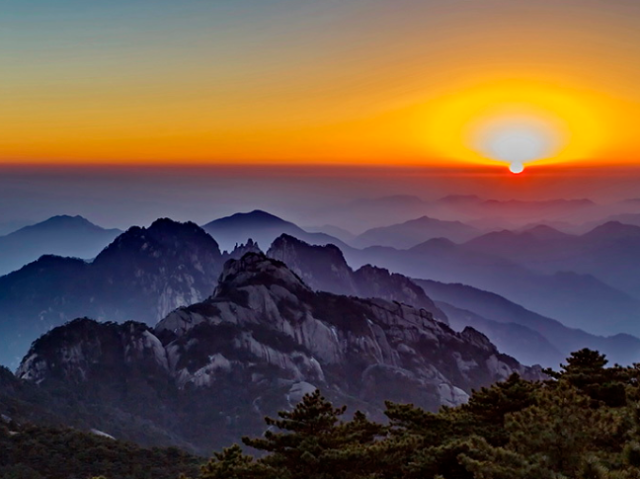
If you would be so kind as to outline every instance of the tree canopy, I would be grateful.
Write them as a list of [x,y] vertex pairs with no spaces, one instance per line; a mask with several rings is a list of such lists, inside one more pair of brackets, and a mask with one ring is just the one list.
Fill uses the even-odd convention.
[[504,381],[473,392],[468,403],[455,408],[443,407],[435,414],[407,404],[386,403],[386,424],[375,423],[358,411],[349,416],[344,407],[335,407],[317,391],[304,397],[292,411],[280,412],[278,419],[266,418],[268,429],[260,438],[243,438],[243,444],[256,456],[248,455],[238,444],[218,453],[202,468],[198,479],[540,479],[640,479],[640,368],[636,365],[630,367],[608,366],[606,358],[598,352],[584,349],[572,354],[558,371],[545,370],[548,380],[534,382],[525,380],[514,374]]

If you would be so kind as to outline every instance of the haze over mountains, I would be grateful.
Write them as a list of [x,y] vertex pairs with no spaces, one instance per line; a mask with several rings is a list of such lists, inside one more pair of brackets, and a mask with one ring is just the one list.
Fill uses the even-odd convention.
[[517,233],[506,231],[491,233],[474,239],[464,245],[467,249],[504,258],[523,265],[533,270],[548,273],[560,271],[571,271],[583,274],[591,274],[603,280],[608,284],[636,298],[640,298],[640,258],[636,253],[640,247],[640,226],[624,224],[617,221],[609,221],[581,235],[571,235],[562,233],[549,227],[540,227]]
[[585,198],[544,200],[502,200],[488,199],[475,195],[466,195],[454,194],[427,201],[416,196],[400,195],[356,200],[332,207],[313,211],[312,215],[318,224],[329,224],[360,234],[367,230],[403,223],[426,216],[430,218],[445,221],[462,222],[483,232],[498,229],[518,229],[528,225],[545,224],[560,226],[568,232],[582,233],[616,215],[635,214],[640,213],[640,203],[626,201],[607,203],[598,203]]
[[[542,377],[538,365],[556,367],[570,352],[586,347],[604,352],[613,363],[630,364],[640,361],[640,338],[627,333],[636,333],[640,299],[635,296],[636,266],[640,227],[610,221],[583,234],[569,234],[544,224],[513,230],[486,231],[462,222],[423,217],[353,235],[334,228],[347,242],[323,232],[312,232],[264,211],[256,209],[199,225],[164,218],[114,235],[101,250],[82,259],[47,254],[0,279],[0,333],[5,340],[0,362],[18,370],[3,379],[8,389],[0,395],[0,414],[12,409],[20,418],[101,429],[116,437],[150,445],[176,445],[200,454],[261,430],[261,417],[292,405],[305,393],[319,387],[332,399],[379,418],[384,399],[413,402],[431,410],[465,401],[470,391],[516,372],[532,378]],[[21,237],[47,250],[47,237],[72,238],[65,246],[77,256],[107,237],[105,231],[81,218],[57,217],[23,232]],[[591,208],[587,203],[547,204],[544,208]],[[477,198],[449,198],[444,203],[477,203]],[[513,205],[491,204],[490,208],[509,209]],[[374,245],[358,249],[358,241]]]
[[[515,357],[526,364],[540,363],[546,366],[557,366],[570,352],[583,347],[589,347],[605,352],[614,361],[626,364],[640,360],[640,340],[630,335],[618,335],[606,338],[566,327],[560,322],[530,311],[498,295],[465,285],[440,283],[429,280],[413,279],[368,265],[354,271],[348,264],[339,250],[331,246],[312,246],[285,235],[276,240],[267,254],[284,261],[310,285],[316,289],[330,291],[336,290],[359,296],[383,297],[391,291],[395,291],[395,298],[416,306],[424,306],[438,317],[446,317],[446,322],[455,329],[461,331],[468,325],[483,332],[503,351]],[[368,278],[363,289],[360,278]],[[373,284],[377,289],[370,289]],[[416,285],[421,288],[416,291]]]
[[[254,211],[211,222],[204,226],[235,247],[224,254],[215,239],[193,223],[182,224],[167,219],[154,222],[149,228],[132,228],[121,235],[92,261],[46,256],[14,273],[0,279],[0,313],[3,317],[2,330],[8,339],[7,347],[0,361],[15,366],[30,342],[50,328],[80,316],[117,321],[134,320],[153,325],[176,307],[185,306],[206,298],[214,289],[224,261],[261,250],[250,238],[261,238],[270,256],[285,262],[314,289],[362,297],[376,297],[424,308],[441,321],[449,322],[457,329],[469,325],[484,331],[500,348],[527,364],[554,365],[578,345],[597,347],[619,362],[629,363],[639,359],[634,338],[621,336],[605,340],[599,336],[610,336],[620,332],[634,332],[638,300],[592,276],[573,273],[543,273],[506,256],[510,249],[490,239],[495,235],[536,242],[574,241],[578,238],[546,227],[537,227],[521,233],[502,232],[488,233],[460,245],[445,239],[435,239],[405,250],[386,247],[352,248],[324,234],[308,233],[294,224],[262,211]],[[479,305],[434,294],[425,295],[420,286],[435,284],[423,280],[465,284],[508,297],[487,294]],[[616,228],[617,234],[608,234],[601,227],[586,235],[581,241],[632,241],[637,232],[635,227]],[[511,305],[495,317],[493,307],[500,302]],[[484,242],[500,251],[480,251]],[[452,287],[463,297],[466,289]],[[573,331],[566,326],[590,332]]]
[[638,313],[638,299],[609,285],[591,274],[580,274],[569,271],[560,271],[550,274],[536,272],[522,265],[499,256],[478,252],[444,239],[433,239],[408,250],[400,250],[388,247],[371,247],[363,250],[345,249],[345,255],[349,263],[356,267],[371,263],[414,278],[428,278],[443,282],[462,283],[498,293],[526,307],[548,316],[561,318],[568,326],[581,327],[594,332],[624,332],[626,328],[634,327],[630,322]]
[[[262,427],[262,417],[294,404],[306,393],[320,386],[328,397],[366,412],[372,418],[381,417],[384,399],[409,400],[431,410],[465,401],[471,390],[509,376],[513,371],[532,379],[541,378],[540,368],[524,367],[512,358],[499,352],[485,336],[469,327],[458,334],[425,311],[379,299],[362,299],[314,291],[282,263],[253,252],[226,263],[215,292],[205,301],[177,309],[152,328],[140,323],[100,323],[83,318],[53,330],[35,342],[15,375],[51,398],[50,415],[69,407],[55,400],[63,390],[75,390],[71,400],[78,411],[69,421],[89,423],[110,434],[149,445],[176,444],[202,454],[237,440],[243,434],[256,434]],[[30,400],[25,393],[17,409],[27,408]]]
[[0,333],[4,339],[0,360],[3,364],[14,364],[21,358],[31,341],[51,328],[78,317],[90,316],[94,319],[116,321],[136,320],[153,324],[177,307],[202,300],[210,294],[220,272],[224,260],[216,242],[194,223],[181,224],[168,220],[157,220],[148,228],[133,227],[120,235],[92,261],[48,255],[0,279]]
[[320,232],[310,233],[304,230],[293,223],[284,220],[276,216],[261,210],[255,210],[248,213],[239,213],[212,221],[202,226],[205,231],[212,235],[224,250],[231,251],[236,245],[246,243],[250,238],[266,249],[280,234],[289,234],[316,244],[330,244],[343,245],[342,241],[334,237]]
[[359,235],[349,243],[360,248],[372,246],[388,246],[403,249],[411,247],[431,239],[440,238],[445,238],[457,243],[463,242],[481,234],[480,230],[458,221],[443,221],[426,216],[398,224],[370,229]]
[[123,231],[116,229],[104,229],[79,216],[62,215],[53,217],[43,222],[33,225],[24,227],[4,236],[0,236],[0,275],[6,274],[34,261],[44,254],[53,254],[63,256],[70,256],[89,259],[94,257],[117,236]]

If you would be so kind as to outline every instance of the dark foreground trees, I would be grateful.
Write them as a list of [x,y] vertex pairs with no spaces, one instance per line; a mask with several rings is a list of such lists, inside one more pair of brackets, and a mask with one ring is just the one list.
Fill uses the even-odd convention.
[[268,429],[261,438],[243,438],[244,450],[239,444],[215,454],[209,462],[198,469],[199,459],[174,449],[142,449],[132,444],[74,431],[0,422],[0,478],[33,479],[85,479],[100,475],[107,479],[176,479],[180,472],[197,479],[640,479],[640,364],[632,367],[607,366],[606,359],[596,351],[582,350],[572,354],[558,372],[546,371],[549,379],[538,382],[525,381],[515,375],[500,383],[474,392],[467,404],[454,408],[443,407],[438,413],[430,413],[410,405],[387,403],[385,424],[375,423],[359,412],[348,417],[344,407],[335,407],[317,391],[305,397],[294,409],[266,419]]
[[147,449],[128,443],[70,429],[17,424],[0,421],[0,479],[86,479],[96,476],[102,476],[106,479],[174,479],[181,473],[196,473],[201,459],[174,448],[155,448]]
[[344,419],[345,408],[334,408],[319,392],[305,396],[300,404],[290,412],[281,412],[278,419],[265,419],[269,428],[262,438],[243,438],[244,445],[258,451],[255,459],[236,445],[215,455],[201,470],[200,479],[544,479],[640,479],[640,367],[606,367],[606,359],[596,352],[585,349],[572,354],[560,372],[546,371],[550,379],[540,382],[527,382],[514,375],[504,382],[474,392],[468,404],[455,408],[443,408],[437,413],[426,412],[411,405],[387,404],[388,424],[382,425],[370,421],[358,411],[348,420]]

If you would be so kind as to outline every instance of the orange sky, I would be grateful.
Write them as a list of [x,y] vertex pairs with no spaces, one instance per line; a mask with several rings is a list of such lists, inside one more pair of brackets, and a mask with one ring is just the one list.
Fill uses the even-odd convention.
[[[627,1],[568,0],[564,1],[476,0],[321,1],[289,0],[260,3],[256,1],[217,2],[115,1],[108,4],[63,0],[54,7],[10,6],[0,22],[0,163],[332,163],[402,165],[458,165],[509,161],[513,138],[531,147],[535,157],[526,164],[595,164],[640,163],[640,137],[636,132],[640,108],[640,5]],[[509,154],[499,156],[505,144]]]

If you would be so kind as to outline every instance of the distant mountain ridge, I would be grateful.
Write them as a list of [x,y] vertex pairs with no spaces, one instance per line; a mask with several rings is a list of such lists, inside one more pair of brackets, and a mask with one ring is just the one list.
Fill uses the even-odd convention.
[[[475,238],[461,246],[461,248],[502,258],[539,272],[547,274],[569,271],[584,275],[590,275],[640,301],[640,226],[624,224],[616,221],[609,221],[581,235],[570,235],[557,232],[545,235],[535,234],[538,229],[517,233],[506,231],[492,233]],[[640,325],[633,327],[633,318],[640,318],[640,312],[634,312],[625,321],[629,331],[640,335]]]
[[340,249],[335,245],[315,246],[288,235],[282,235],[274,241],[267,253],[269,257],[282,261],[311,287],[316,290],[365,298],[377,298],[404,303],[429,312],[437,320],[448,324],[447,317],[424,292],[408,278],[398,274],[392,273],[385,269],[366,265],[355,271],[348,265]]
[[[284,235],[274,242],[267,254],[287,263],[308,284],[317,290],[338,291],[355,296],[368,297],[377,297],[404,302],[431,311],[436,317],[443,312],[452,327],[458,331],[469,325],[486,334],[498,347],[526,364],[540,363],[555,367],[572,351],[587,347],[603,351],[614,361],[629,364],[640,360],[640,339],[626,335],[619,335],[606,338],[594,335],[581,330],[568,328],[558,321],[530,311],[496,294],[461,284],[448,284],[427,280],[413,280],[396,273],[390,274],[387,270],[366,265],[354,272],[347,263],[341,250],[334,246],[313,246]],[[361,278],[367,278],[361,289],[358,284]],[[439,243],[447,240],[430,240]],[[424,291],[417,292],[418,287]]]
[[[640,300],[628,293],[606,282],[604,276],[583,270],[572,268],[570,264],[548,271],[542,271],[532,263],[523,263],[529,252],[529,244],[510,249],[504,245],[518,234],[509,231],[494,233],[476,238],[467,243],[457,244],[445,239],[433,239],[406,250],[387,247],[371,247],[360,250],[350,248],[342,249],[347,260],[354,268],[370,263],[413,278],[430,279],[447,283],[461,283],[497,293],[529,309],[550,317],[560,318],[565,324],[599,334],[618,332],[636,333],[638,328],[631,322],[640,315]],[[619,274],[638,275],[639,268],[635,268],[638,259],[637,248],[633,247],[620,256],[621,247],[602,251],[602,257],[617,261],[620,266]],[[522,234],[522,238],[533,244],[544,243],[530,234]],[[549,246],[540,251],[552,255],[559,250]],[[486,249],[472,247],[471,244],[479,244],[486,240]],[[575,258],[577,251],[573,251],[570,257]]]
[[[455,314],[444,305],[443,309],[447,312],[453,327],[462,327],[472,324],[491,338],[494,342],[506,345],[503,341],[510,341],[514,346],[517,342],[505,335],[504,325],[514,324],[522,326],[543,336],[563,358],[571,352],[585,347],[605,353],[610,360],[622,364],[631,364],[640,361],[640,339],[630,335],[620,334],[605,337],[593,335],[579,329],[570,328],[558,321],[533,312],[496,294],[463,284],[448,284],[430,280],[415,279],[416,284],[423,288],[425,292],[439,304],[445,303],[450,304],[464,311],[470,311],[482,318],[480,322]],[[558,355],[554,353],[553,360],[558,360]]]
[[238,244],[246,243],[248,239],[252,239],[262,248],[267,249],[276,238],[282,234],[287,234],[297,237],[313,244],[334,244],[346,246],[343,242],[332,236],[322,233],[309,233],[296,225],[279,217],[261,210],[256,210],[246,213],[239,213],[212,221],[202,226],[205,231],[212,235],[224,250],[230,251]]
[[94,257],[122,231],[115,229],[104,229],[79,216],[59,215],[33,225],[24,227],[5,236],[0,236],[0,276],[16,270],[46,254],[75,257],[90,259]]
[[[6,334],[9,350],[0,361],[10,365],[37,335],[72,318],[84,316],[122,321],[133,319],[153,324],[173,309],[199,301],[208,296],[215,287],[224,261],[230,258],[238,259],[248,252],[261,252],[255,241],[235,246],[231,252],[222,255],[216,241],[199,227],[191,223],[182,224],[163,218],[147,228],[133,227],[120,236],[90,263],[82,260],[47,256],[0,280],[0,332]],[[380,247],[358,250],[345,245],[317,247],[293,236],[280,233],[268,251],[269,255],[285,262],[314,289],[366,298],[377,297],[423,308],[437,319],[447,322],[447,314],[407,276],[427,278],[447,282],[462,282],[499,293],[547,316],[568,320],[563,314],[550,314],[558,300],[587,326],[596,317],[602,331],[614,331],[611,326],[614,320],[620,324],[625,314],[638,305],[634,299],[588,275],[563,272],[547,275],[537,273],[495,254],[484,254],[442,238],[430,240],[408,250]],[[221,223],[230,232],[236,231],[234,224],[239,223],[240,236],[256,232],[261,223],[271,235],[278,233],[284,224],[303,239],[307,233],[292,224],[264,211],[231,216]],[[559,241],[575,241],[576,237],[564,234],[548,227],[539,226],[520,233],[498,232],[475,239],[468,243],[480,243],[488,237],[487,244],[502,251],[508,249],[497,240],[504,237],[505,241],[526,238],[534,244]],[[455,308],[459,326],[466,311],[477,315],[476,320],[495,321],[491,316],[452,301],[437,299]],[[598,229],[619,231],[628,236],[628,228],[613,224]],[[529,250],[521,246],[519,255],[525,258]],[[609,234],[604,234],[599,240],[606,242]],[[496,341],[509,351],[509,344]],[[349,264],[361,267],[354,271]],[[543,298],[546,304],[540,304],[538,298]]]
[[382,246],[388,246],[400,249],[409,248],[434,238],[445,238],[455,242],[464,242],[482,233],[475,228],[458,221],[445,221],[426,216],[422,217],[402,223],[389,226],[370,229],[356,237],[352,244],[357,247]]

